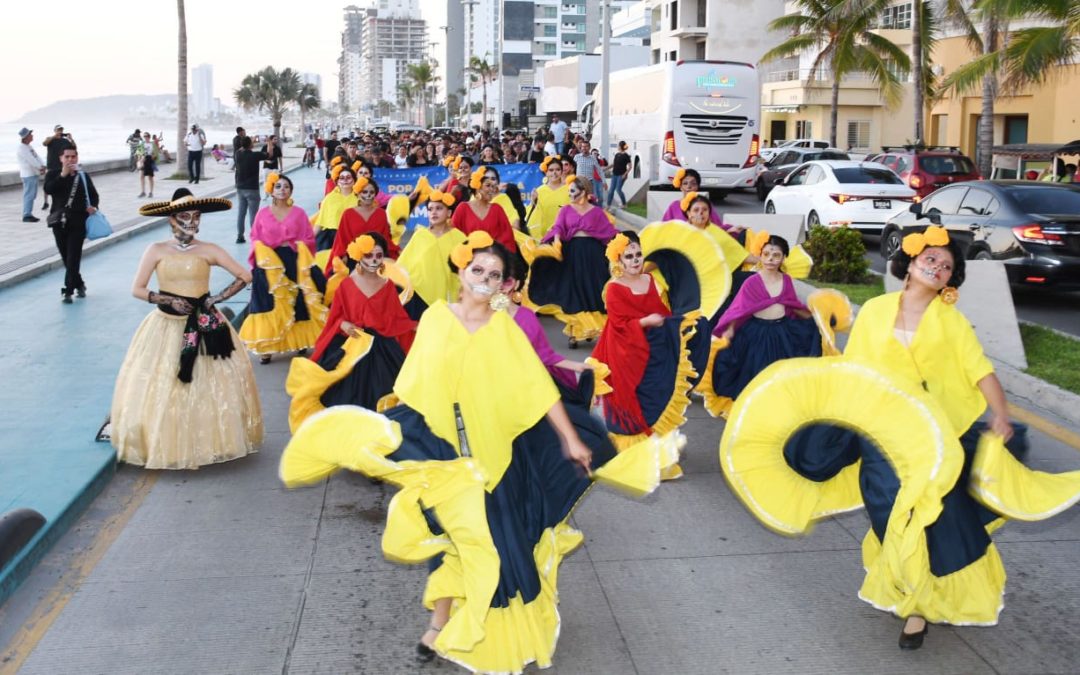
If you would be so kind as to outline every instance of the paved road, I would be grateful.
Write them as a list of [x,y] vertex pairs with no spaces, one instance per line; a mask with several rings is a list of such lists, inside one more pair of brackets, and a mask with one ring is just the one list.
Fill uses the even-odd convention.
[[[418,668],[411,655],[427,619],[418,602],[425,570],[391,564],[381,557],[379,539],[392,489],[343,473],[314,488],[284,491],[276,476],[278,457],[287,439],[286,361],[255,367],[269,433],[258,455],[192,472],[146,472],[126,466],[0,612],[0,673],[48,674],[85,673],[462,673],[445,662]],[[822,522],[808,538],[779,538],[756,523],[730,493],[719,471],[717,448],[723,425],[694,404],[688,414],[685,478],[638,502],[599,488],[590,494],[573,518],[587,542],[567,560],[560,575],[562,626],[554,673],[680,673],[1074,673],[1080,658],[1080,508],[1041,524],[1009,524],[997,538],[1010,578],[1005,610],[998,628],[932,628],[924,650],[902,654],[895,645],[900,623],[856,599],[862,572],[858,549],[869,522],[860,512]],[[90,258],[97,304],[75,305],[87,311],[108,306],[110,319],[99,327],[102,339],[123,334],[123,345],[146,310],[126,297],[133,262],[146,242],[164,234],[149,232]],[[1031,462],[1038,468],[1058,471],[1080,467],[1076,449],[1036,432]],[[242,255],[230,242],[230,214],[213,214],[204,221],[204,231]],[[106,409],[113,381],[103,376],[86,404]],[[297,172],[298,192],[321,182]],[[566,345],[551,322],[546,327],[555,347]],[[46,420],[56,408],[42,404],[34,414]],[[27,283],[45,288],[52,278]]]
[[[1046,326],[1080,337],[1080,292],[1053,291],[1044,289],[1016,289],[1012,295],[1018,318],[1025,321]],[[761,213],[763,208],[753,192],[731,194],[721,203],[716,205],[721,212],[744,213]],[[885,262],[879,254],[879,237],[868,235],[865,239],[872,270],[883,274],[885,270]]]

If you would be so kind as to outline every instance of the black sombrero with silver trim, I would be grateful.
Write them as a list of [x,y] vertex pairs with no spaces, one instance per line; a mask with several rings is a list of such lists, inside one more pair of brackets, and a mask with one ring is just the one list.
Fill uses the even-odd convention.
[[151,202],[140,207],[139,214],[145,216],[165,216],[186,211],[198,211],[202,213],[225,211],[232,208],[232,202],[222,198],[197,198],[186,188],[178,188],[170,201]]

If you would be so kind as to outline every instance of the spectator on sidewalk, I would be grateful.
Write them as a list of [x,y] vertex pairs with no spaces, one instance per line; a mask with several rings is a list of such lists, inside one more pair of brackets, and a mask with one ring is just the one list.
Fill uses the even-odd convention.
[[64,286],[62,290],[62,302],[71,305],[73,293],[81,298],[86,297],[86,287],[80,272],[83,245],[86,235],[86,221],[88,216],[96,212],[100,198],[90,177],[78,167],[78,150],[72,146],[65,148],[60,158],[62,168],[48,171],[45,180],[44,191],[53,197],[50,219],[56,245],[66,269]]
[[332,130],[325,141],[323,150],[322,157],[326,164],[326,173],[325,178],[330,178],[330,163],[341,144],[338,139],[338,131]]
[[627,152],[628,146],[625,141],[618,142],[618,149],[613,159],[611,173],[612,179],[606,201],[609,209],[614,209],[614,198],[617,193],[622,201],[623,208],[625,208],[627,203],[626,197],[622,190],[629,169],[631,158]]
[[138,152],[140,144],[142,141],[142,135],[139,129],[137,127],[131,136],[129,136],[126,141],[129,147],[130,154],[129,165],[129,171],[133,172],[137,169]]
[[193,124],[190,131],[185,137],[185,141],[188,151],[187,167],[189,178],[188,183],[198,184],[200,180],[202,171],[202,160],[203,150],[206,144],[206,137],[203,131],[199,128],[197,124]]
[[593,189],[593,193],[597,200],[598,205],[602,208],[604,207],[604,185],[601,165],[596,156],[591,153],[589,140],[581,139],[579,146],[579,152],[575,157],[576,170],[575,174],[591,182]]
[[554,138],[555,150],[554,154],[563,155],[566,149],[564,141],[568,128],[565,122],[561,121],[557,115],[552,115],[552,120],[549,129]]
[[61,125],[55,125],[53,135],[44,139],[43,144],[47,149],[46,166],[48,171],[61,170],[61,156],[64,150],[75,147],[75,143],[71,135],[64,132],[64,127]]
[[[153,155],[152,148],[148,148],[146,154],[142,156],[139,163],[140,175],[140,193],[139,198],[146,197],[153,199],[154,179],[154,175],[157,170],[157,164]],[[149,191],[145,190],[147,178],[149,181]]]
[[18,132],[21,142],[17,149],[17,159],[19,171],[23,186],[23,222],[39,222],[39,218],[32,215],[33,203],[36,196],[39,177],[45,174],[45,165],[32,147],[33,131],[24,127]]
[[242,140],[246,135],[246,130],[242,127],[238,126],[236,129],[236,134],[232,140],[232,153],[234,157],[240,149],[242,144]]
[[[267,143],[262,146],[261,151],[265,156],[259,178],[259,183],[261,184],[271,172],[283,173],[283,152],[277,135],[270,134]],[[261,195],[268,198],[270,195]],[[260,186],[256,185],[256,190]]]
[[324,150],[325,146],[325,141],[322,137],[320,132],[316,131],[314,138],[316,146],[316,157],[317,159],[316,168],[321,168],[324,162],[325,152]]
[[[241,140],[241,146],[234,156],[234,177],[237,190],[237,234],[236,243],[245,243],[246,228],[251,228],[260,205],[260,163],[266,161],[270,156],[264,151],[252,151],[252,138],[245,135]],[[248,221],[246,226],[244,222],[246,214]]]

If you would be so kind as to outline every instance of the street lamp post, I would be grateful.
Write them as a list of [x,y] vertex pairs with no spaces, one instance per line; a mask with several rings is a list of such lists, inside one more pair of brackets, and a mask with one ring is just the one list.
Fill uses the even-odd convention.
[[601,90],[602,96],[599,102],[600,128],[600,141],[601,155],[604,159],[610,155],[609,142],[610,78],[610,0],[602,0],[603,6],[602,33]]
[[466,53],[464,57],[464,67],[466,95],[466,99],[465,116],[467,128],[471,127],[471,75],[469,71],[469,67],[474,49],[474,9],[475,5],[479,4],[478,0],[462,0],[463,7],[466,7],[467,38],[466,47]]
[[444,82],[445,98],[445,115],[444,126],[450,127],[450,109],[449,102],[450,88],[449,79],[450,81],[449,70],[450,61],[449,54],[449,32],[453,29],[448,24],[439,28],[444,31],[444,44],[447,50],[447,56],[446,63],[447,69],[446,78]]

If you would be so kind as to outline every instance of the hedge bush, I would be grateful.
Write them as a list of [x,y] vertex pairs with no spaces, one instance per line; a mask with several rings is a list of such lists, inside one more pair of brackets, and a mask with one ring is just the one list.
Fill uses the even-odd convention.
[[814,261],[811,278],[819,281],[839,283],[863,283],[867,281],[870,263],[866,256],[866,249],[859,231],[848,227],[839,227],[831,228],[820,225],[816,225],[811,228],[804,247]]

